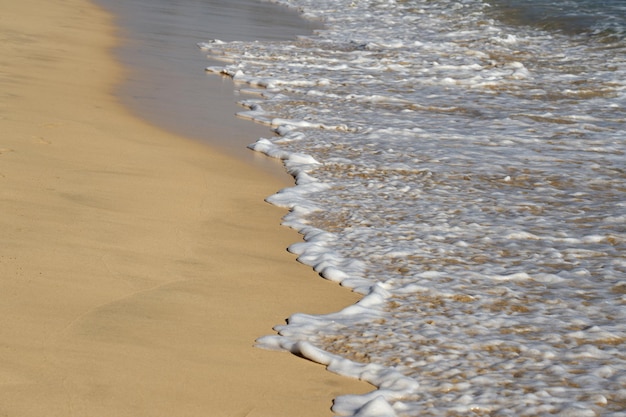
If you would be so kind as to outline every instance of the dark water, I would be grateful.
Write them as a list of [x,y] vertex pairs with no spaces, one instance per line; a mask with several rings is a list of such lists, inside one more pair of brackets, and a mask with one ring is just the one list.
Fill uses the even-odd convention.
[[571,35],[584,35],[598,37],[603,37],[607,41],[623,40],[626,33],[626,0],[489,0],[486,2],[493,6],[492,13],[508,23],[531,26],[550,31],[555,31]]
[[235,118],[235,113],[242,110],[237,104],[232,81],[204,73],[204,68],[211,63],[198,47],[196,43],[212,39],[252,41],[257,40],[290,40],[309,33],[317,26],[300,18],[297,12],[270,3],[248,0],[96,0],[98,4],[116,16],[123,42],[116,52],[119,59],[129,70],[126,82],[116,91],[120,98],[132,111],[153,124],[182,135],[204,141],[264,168],[266,164],[277,165],[247,150],[245,146],[262,136],[272,135],[268,128]]

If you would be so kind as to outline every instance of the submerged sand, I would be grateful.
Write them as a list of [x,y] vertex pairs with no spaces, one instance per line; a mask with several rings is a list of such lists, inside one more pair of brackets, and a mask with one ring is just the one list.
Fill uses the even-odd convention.
[[330,374],[322,367],[288,354],[254,349],[253,341],[294,312],[321,313],[335,311],[356,301],[357,296],[322,279],[285,252],[285,247],[300,237],[278,224],[284,212],[263,202],[263,198],[290,183],[251,169],[242,162],[219,154],[205,146],[155,128],[131,115],[111,93],[125,75],[109,53],[115,41],[111,17],[87,1],[0,0],[0,156],[0,415],[13,416],[328,416],[333,396],[370,390],[367,384]]

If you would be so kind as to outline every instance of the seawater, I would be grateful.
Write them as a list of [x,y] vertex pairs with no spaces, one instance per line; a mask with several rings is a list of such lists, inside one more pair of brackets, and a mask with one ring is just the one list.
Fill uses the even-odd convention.
[[558,0],[554,1],[546,0],[490,0],[490,4],[496,6],[492,9],[498,14],[500,18],[510,23],[532,26],[542,29],[559,31],[570,34],[586,34],[594,36],[605,36],[618,38],[623,38],[626,30],[625,24],[626,4],[623,0]]
[[[262,347],[288,350],[328,366],[329,370],[368,381],[377,387],[369,394],[337,397],[333,410],[340,415],[377,416],[445,416],[468,415],[519,416],[626,416],[626,44],[623,27],[626,20],[623,1],[335,0],[286,0],[280,2],[323,24],[325,29],[290,42],[224,42],[212,39],[199,45],[222,64],[207,70],[232,77],[245,95],[243,117],[273,126],[277,136],[259,139],[251,148],[282,160],[297,184],[267,199],[290,210],[283,222],[304,235],[304,239],[288,248],[320,274],[365,295],[361,302],[336,313],[322,316],[295,314],[272,335],[258,339]],[[527,16],[541,14],[542,23]]]

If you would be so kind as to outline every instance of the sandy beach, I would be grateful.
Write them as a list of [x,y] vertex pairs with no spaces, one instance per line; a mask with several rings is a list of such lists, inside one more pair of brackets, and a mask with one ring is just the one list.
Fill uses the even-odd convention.
[[120,416],[329,416],[333,396],[370,391],[371,386],[326,372],[323,367],[285,353],[266,351],[253,347],[254,340],[295,312],[320,313],[335,311],[358,300],[356,295],[320,278],[285,251],[285,247],[301,238],[294,232],[278,225],[283,212],[262,200],[292,182],[257,170],[194,141],[158,129],[132,115],[112,93],[126,75],[110,52],[116,41],[112,17],[87,1],[0,0],[0,147],[0,416]]

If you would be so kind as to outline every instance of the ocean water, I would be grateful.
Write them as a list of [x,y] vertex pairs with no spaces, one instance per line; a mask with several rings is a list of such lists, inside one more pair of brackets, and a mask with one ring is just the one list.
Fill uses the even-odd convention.
[[313,35],[282,42],[229,42],[208,39],[199,46],[220,65],[211,65],[207,71],[232,77],[243,97],[241,117],[272,126],[277,135],[259,139],[250,148],[282,160],[297,184],[267,198],[272,203],[290,209],[283,222],[305,236],[288,249],[326,278],[366,295],[358,304],[326,316],[296,315],[257,342],[261,347],[287,350],[328,366],[331,371],[369,381],[377,388],[367,395],[345,395],[334,400],[334,413],[351,416],[442,416],[473,415],[512,416],[626,416],[626,18],[624,1],[461,0],[285,0],[279,2],[324,25]]

